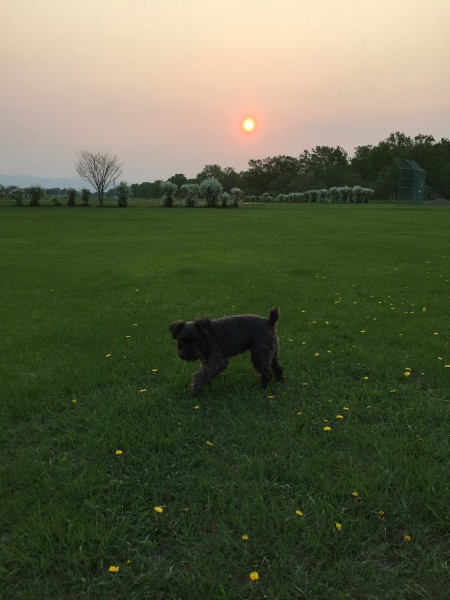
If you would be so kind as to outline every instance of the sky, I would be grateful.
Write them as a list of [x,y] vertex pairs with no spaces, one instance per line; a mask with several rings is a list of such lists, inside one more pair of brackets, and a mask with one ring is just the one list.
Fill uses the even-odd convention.
[[[123,178],[130,183],[165,179],[178,172],[192,178],[210,163],[246,171],[249,160],[282,154],[295,156],[318,145],[341,146],[351,155],[357,145],[376,144],[394,131],[450,138],[450,0],[217,0],[0,0],[0,174],[54,177],[75,177],[75,161],[79,150],[108,151],[124,162]],[[256,129],[250,133],[243,132],[240,122],[249,115],[256,120]]]

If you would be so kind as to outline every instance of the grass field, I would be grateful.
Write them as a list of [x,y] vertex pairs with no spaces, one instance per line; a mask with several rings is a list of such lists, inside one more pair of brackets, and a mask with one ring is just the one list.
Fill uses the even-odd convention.
[[[237,210],[139,209],[0,208],[1,410],[0,597],[7,599],[103,598],[164,600],[229,599],[447,599],[449,543],[448,430],[450,375],[450,210],[443,208],[377,205],[252,205]],[[286,381],[261,392],[247,355],[237,357],[201,398],[190,399],[187,388],[195,365],[179,361],[167,324],[174,320],[248,312],[266,315],[274,304],[280,307],[279,337]]]

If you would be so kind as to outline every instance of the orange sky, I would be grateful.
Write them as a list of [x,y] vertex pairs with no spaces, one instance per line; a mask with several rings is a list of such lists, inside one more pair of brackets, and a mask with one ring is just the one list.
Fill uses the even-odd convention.
[[[317,145],[342,145],[350,154],[357,145],[376,143],[397,129],[411,135],[426,133],[439,137],[450,137],[450,1],[444,0],[261,0],[2,0],[0,7],[1,34],[0,39],[0,173],[60,177],[74,177],[74,158],[80,149],[109,151],[125,161],[124,176],[130,183],[165,178],[180,172],[194,177],[207,163],[246,169],[249,159],[282,154],[296,155]],[[239,124],[246,115],[255,116],[258,126],[253,134],[243,134]]]

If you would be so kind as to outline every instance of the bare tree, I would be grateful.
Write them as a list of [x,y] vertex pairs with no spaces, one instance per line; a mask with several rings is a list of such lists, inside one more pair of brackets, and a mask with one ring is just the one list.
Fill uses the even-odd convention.
[[100,206],[103,206],[104,192],[113,180],[121,175],[123,163],[120,163],[117,156],[106,153],[98,152],[80,151],[76,164],[76,171],[81,178],[91,184],[97,191]]

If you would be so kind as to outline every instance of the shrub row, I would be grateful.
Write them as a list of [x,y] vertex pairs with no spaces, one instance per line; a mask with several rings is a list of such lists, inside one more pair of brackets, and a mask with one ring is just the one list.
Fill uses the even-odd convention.
[[245,199],[249,202],[281,202],[304,203],[329,202],[332,203],[367,203],[373,198],[374,190],[358,186],[350,187],[346,185],[341,187],[333,187],[326,189],[314,189],[301,192],[295,192],[287,194],[280,194],[274,197],[267,193],[260,196],[249,196]]
[[212,177],[204,180],[199,184],[183,184],[179,190],[177,185],[170,181],[161,182],[160,187],[162,195],[162,205],[165,207],[173,207],[175,203],[175,196],[179,194],[184,199],[186,207],[192,208],[196,206],[199,198],[204,198],[207,208],[216,208],[239,207],[243,193],[241,189],[236,187],[231,189],[230,193],[224,192],[221,184],[216,178]]

